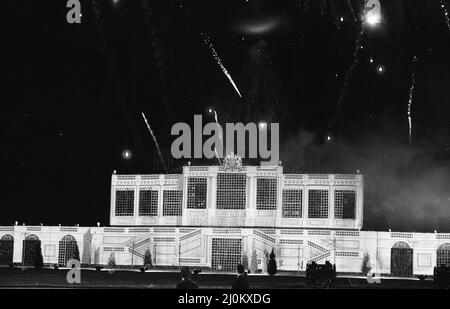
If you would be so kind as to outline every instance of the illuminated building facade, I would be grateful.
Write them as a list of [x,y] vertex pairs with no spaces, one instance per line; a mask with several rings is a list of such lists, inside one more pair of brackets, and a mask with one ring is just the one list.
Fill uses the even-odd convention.
[[118,265],[142,265],[145,251],[150,250],[154,265],[164,267],[190,266],[232,271],[243,259],[263,270],[266,254],[274,250],[279,270],[290,271],[304,271],[308,262],[323,263],[327,260],[336,264],[337,272],[360,273],[364,262],[374,273],[405,277],[420,275],[432,275],[434,266],[443,264],[450,265],[450,234],[362,231],[364,191],[363,175],[359,174],[284,174],[281,166],[270,167],[242,166],[233,167],[217,166],[184,166],[182,174],[150,175],[112,175],[111,190],[110,227],[19,226],[0,226],[1,251],[0,264],[13,263],[31,265],[37,246],[41,248],[45,264],[65,264],[77,246],[82,264],[105,265],[113,252]]

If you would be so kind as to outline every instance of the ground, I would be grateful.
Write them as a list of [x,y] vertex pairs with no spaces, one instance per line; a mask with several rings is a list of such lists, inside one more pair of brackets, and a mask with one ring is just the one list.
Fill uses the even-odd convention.
[[[106,271],[96,271],[93,269],[81,269],[81,283],[76,285],[70,284],[66,281],[67,269],[46,269],[36,270],[31,268],[23,270],[19,268],[15,269],[4,268],[0,268],[0,288],[9,287],[66,288],[70,287],[89,288],[174,288],[179,278],[179,272],[173,271],[148,271],[144,273],[137,270],[118,270],[113,273]],[[381,284],[368,284],[366,280],[362,277],[338,277],[335,288],[398,288],[424,289],[434,288],[435,286],[432,280],[427,280],[423,281],[407,279],[383,279]],[[249,280],[251,288],[280,288],[284,289],[289,288],[312,288],[306,284],[306,280],[304,276],[293,273],[280,273],[273,277],[266,275],[249,275]],[[215,273],[205,272],[198,275],[198,283],[201,288],[229,288],[233,279],[236,275],[232,273]]]

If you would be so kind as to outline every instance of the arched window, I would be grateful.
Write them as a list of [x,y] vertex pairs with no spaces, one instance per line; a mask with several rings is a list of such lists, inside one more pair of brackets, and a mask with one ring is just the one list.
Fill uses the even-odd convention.
[[13,257],[14,239],[12,235],[8,234],[4,235],[0,238],[0,265],[10,265],[13,261]]
[[78,246],[75,237],[71,235],[65,235],[59,242],[58,263],[60,265],[66,266],[67,262],[71,259],[75,259],[80,260]]
[[33,240],[36,241],[40,241],[39,237],[37,235],[33,234],[30,234],[26,236],[25,240],[31,240],[29,241]]
[[438,267],[443,265],[446,266],[450,266],[450,243],[445,243],[441,245],[440,245],[437,251],[437,261],[436,266],[438,266]]
[[409,249],[410,247],[408,243],[403,241],[398,241],[400,242],[395,243],[393,247],[391,248],[398,248]]
[[14,241],[14,237],[13,236],[9,234],[6,234],[2,236],[0,240],[3,241]]
[[413,273],[413,249],[411,249],[408,243],[402,241],[398,241],[400,242],[395,243],[391,250],[391,274],[395,276],[402,277],[412,277]]
[[35,256],[38,251],[40,251],[41,245],[41,241],[40,241],[38,236],[34,234],[30,234],[25,237],[25,239],[23,242],[23,264],[27,266],[35,265],[34,264]]

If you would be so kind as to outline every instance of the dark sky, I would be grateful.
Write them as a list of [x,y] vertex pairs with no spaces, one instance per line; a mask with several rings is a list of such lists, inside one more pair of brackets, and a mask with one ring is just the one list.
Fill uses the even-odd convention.
[[[209,107],[216,108],[221,122],[280,122],[281,158],[285,171],[311,173],[353,173],[359,168],[366,178],[364,229],[420,231],[450,231],[450,160],[450,32],[439,1],[409,0],[381,1],[383,22],[375,28],[367,27],[361,37],[361,1],[351,1],[356,22],[346,1],[265,0],[217,1],[134,0],[82,1],[82,24],[66,23],[66,1],[42,0],[8,0],[0,5],[2,40],[1,67],[7,83],[3,83],[1,121],[3,181],[0,203],[2,210],[0,224],[8,225],[16,221],[28,223],[95,225],[97,221],[108,223],[111,173],[161,173],[152,139],[141,116],[141,111],[146,114],[164,152],[171,144],[170,128],[177,121],[192,122],[194,114],[204,114],[204,122],[214,120],[206,113]],[[203,41],[208,37],[242,94],[240,99]],[[407,110],[413,72],[415,80],[413,96],[413,139],[409,144]],[[122,153],[127,148],[134,154],[130,160],[123,160]],[[174,172],[183,162],[168,162]],[[382,75],[376,72],[381,64],[386,69]],[[356,42],[363,48],[354,56]],[[353,63],[353,68],[346,81],[346,73]],[[204,161],[197,164],[216,164]]]

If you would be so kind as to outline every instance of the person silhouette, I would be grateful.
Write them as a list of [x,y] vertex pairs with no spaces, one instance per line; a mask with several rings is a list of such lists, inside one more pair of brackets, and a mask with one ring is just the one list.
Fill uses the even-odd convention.
[[176,288],[179,289],[196,289],[198,288],[198,284],[189,277],[191,277],[191,273],[189,267],[185,266],[181,268],[181,274],[182,280],[177,283]]
[[237,270],[238,274],[236,278],[234,280],[231,287],[233,289],[248,289],[250,288],[249,285],[247,274],[243,265],[242,264],[238,264],[237,266]]

